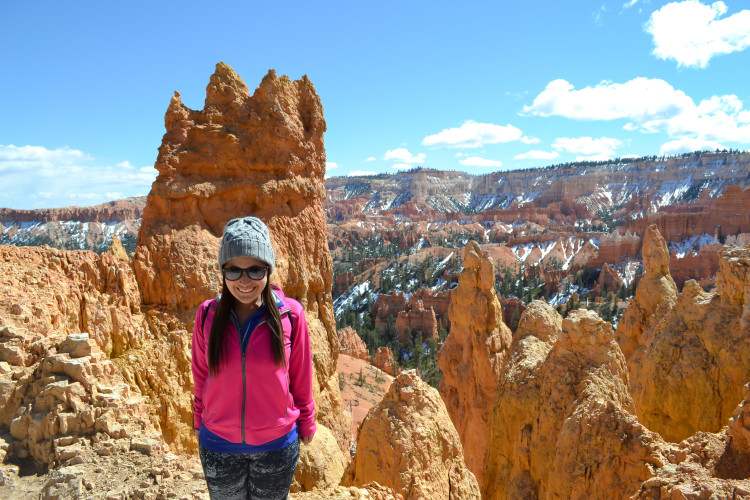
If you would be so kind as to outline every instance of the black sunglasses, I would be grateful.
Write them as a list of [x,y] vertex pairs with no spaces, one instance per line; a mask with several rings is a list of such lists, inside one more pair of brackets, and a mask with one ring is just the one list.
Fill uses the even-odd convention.
[[262,280],[265,276],[268,269],[262,266],[252,266],[248,268],[241,268],[232,266],[227,268],[222,268],[222,273],[227,281],[235,281],[240,279],[243,272],[244,272],[250,280]]

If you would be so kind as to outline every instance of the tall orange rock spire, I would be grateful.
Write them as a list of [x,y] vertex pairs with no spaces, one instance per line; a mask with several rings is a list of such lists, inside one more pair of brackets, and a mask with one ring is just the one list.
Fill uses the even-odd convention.
[[458,286],[453,292],[449,315],[451,326],[449,335],[438,353],[438,364],[444,374],[439,386],[439,390],[463,444],[468,466],[482,485],[484,456],[489,435],[488,420],[499,386],[499,380],[506,352],[511,342],[512,334],[502,319],[502,308],[494,291],[495,275],[493,262],[480,248],[476,242],[472,241],[465,246],[463,263],[464,269],[460,277]]

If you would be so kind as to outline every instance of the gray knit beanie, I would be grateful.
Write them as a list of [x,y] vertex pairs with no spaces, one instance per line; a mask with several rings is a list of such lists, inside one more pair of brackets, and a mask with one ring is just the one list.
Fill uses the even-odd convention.
[[229,260],[239,257],[251,257],[267,263],[269,267],[269,274],[273,271],[275,260],[275,254],[270,239],[268,227],[257,217],[245,217],[231,220],[225,226],[219,252],[218,262],[221,269]]

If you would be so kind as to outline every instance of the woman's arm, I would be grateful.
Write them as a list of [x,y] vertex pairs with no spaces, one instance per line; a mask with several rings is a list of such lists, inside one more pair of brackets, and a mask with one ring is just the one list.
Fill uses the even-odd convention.
[[194,426],[196,430],[201,429],[203,405],[202,397],[205,380],[208,375],[208,370],[206,353],[207,347],[207,341],[202,330],[203,328],[203,319],[207,313],[206,309],[211,302],[206,302],[198,308],[196,316],[192,338],[192,360],[191,362],[194,385]]
[[297,421],[299,435],[303,443],[308,445],[316,431],[315,417],[315,403],[313,398],[312,383],[313,372],[312,367],[312,356],[309,331],[303,308],[298,304],[293,304],[291,309],[293,327],[291,352],[289,364],[290,384],[290,390],[293,395],[295,406],[301,411]]

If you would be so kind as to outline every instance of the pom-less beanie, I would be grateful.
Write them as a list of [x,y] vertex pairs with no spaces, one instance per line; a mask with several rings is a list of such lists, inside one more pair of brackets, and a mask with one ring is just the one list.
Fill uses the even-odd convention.
[[231,220],[225,226],[219,252],[218,262],[221,269],[229,260],[239,257],[251,257],[267,263],[269,267],[269,274],[273,271],[275,260],[275,255],[270,239],[268,227],[257,217],[245,217]]

